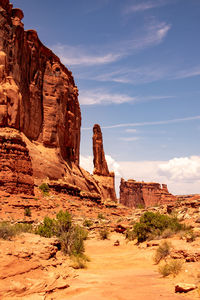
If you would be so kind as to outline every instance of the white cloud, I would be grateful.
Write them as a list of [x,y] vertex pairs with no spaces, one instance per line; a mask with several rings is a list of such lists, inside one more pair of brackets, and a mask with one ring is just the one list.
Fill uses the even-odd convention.
[[190,156],[192,157],[188,157],[174,158],[168,161],[167,163],[159,165],[159,170],[161,175],[165,176],[170,179],[173,180],[187,181],[200,180],[200,157],[196,156]]
[[[93,172],[93,156],[86,156],[80,155],[80,166],[92,174]],[[120,167],[118,163],[116,162],[114,158],[109,155],[105,155],[105,156],[107,163],[109,171],[111,171],[115,172],[115,176],[121,176],[120,171]]]
[[136,133],[138,131],[135,129],[126,129],[125,131],[129,133]]
[[[159,121],[147,122],[129,123],[116,124],[108,126],[102,126],[102,128],[107,129],[114,128],[131,127],[143,126],[160,125],[164,125],[178,123],[185,122],[189,121],[198,120],[200,119],[200,115],[196,116],[190,117],[181,118],[179,118],[168,120]],[[88,128],[81,128],[84,129],[90,129]]]
[[92,89],[94,90],[80,91],[79,100],[80,104],[85,105],[104,104],[109,104],[113,103],[118,104],[135,101],[137,100],[135,96],[135,98],[124,94],[119,94],[109,93],[108,91],[101,89]]
[[93,168],[93,157],[89,155],[90,156],[86,156],[80,155],[80,166],[87,171],[92,174],[94,166]]
[[127,142],[129,142],[136,141],[140,139],[139,137],[121,137],[120,140]]
[[180,71],[175,74],[174,78],[177,79],[181,79],[193,77],[198,76],[200,76],[200,66],[197,66],[183,70]]
[[124,13],[127,14],[139,12],[148,10],[154,8],[162,6],[166,4],[168,2],[166,1],[162,1],[156,0],[158,1],[153,1],[143,2],[138,4],[134,4],[125,8]]
[[119,59],[120,55],[121,54],[114,53],[110,53],[100,54],[102,53],[95,54],[96,51],[92,50],[88,51],[82,46],[75,46],[63,45],[59,44],[51,47],[55,53],[59,56],[63,64],[70,65],[77,65],[88,66],[105,64],[113,62]]
[[[176,194],[189,194],[200,193],[200,156],[192,156],[188,157],[174,158],[168,161],[117,161],[110,156],[111,155],[106,155],[106,159],[108,164],[109,170],[115,172],[116,182],[116,189],[117,195],[119,192],[120,179],[122,176],[125,180],[132,179],[139,181],[164,183],[168,185],[169,192]],[[85,169],[91,173],[93,172],[93,156],[80,156],[80,165]]]
[[160,44],[163,40],[167,34],[171,27],[172,26],[163,22],[159,23],[149,24],[145,27],[144,32],[140,33],[137,38],[125,40],[120,41],[116,43],[113,43],[105,47],[105,45],[101,46],[94,47],[88,46],[87,47],[79,45],[74,46],[58,44],[50,47],[60,58],[62,62],[67,65],[89,66],[100,65],[111,63],[116,61],[126,56],[131,55],[136,51],[152,46]]
[[178,158],[174,158],[168,161],[140,161],[136,162],[132,161],[123,162],[123,161],[118,162],[120,169],[121,173],[125,179],[134,179],[138,181],[153,182],[164,183],[168,185],[169,192],[176,194],[189,194],[200,193],[200,156],[192,156],[190,157]]

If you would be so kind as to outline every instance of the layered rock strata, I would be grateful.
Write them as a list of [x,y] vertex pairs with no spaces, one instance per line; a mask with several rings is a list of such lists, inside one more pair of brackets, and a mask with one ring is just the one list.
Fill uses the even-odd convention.
[[[59,58],[49,49],[42,44],[35,30],[24,31],[24,27],[22,22],[23,12],[19,9],[14,9],[8,0],[0,0],[0,126],[2,129],[2,137],[5,130],[17,130],[19,144],[28,150],[25,161],[29,154],[30,159],[28,168],[32,169],[32,173],[25,170],[23,174],[29,174],[26,176],[21,176],[20,182],[24,180],[24,186],[27,186],[28,178],[37,185],[45,181],[57,190],[61,189],[73,193],[78,193],[92,199],[98,199],[102,197],[101,188],[96,180],[87,172],[79,167],[80,136],[81,116],[80,108],[78,100],[78,90],[75,84],[71,72],[61,63]],[[6,178],[5,174],[1,171],[2,182],[0,189],[4,190]],[[11,176],[12,169],[10,168],[8,177],[12,179],[13,186],[18,186],[17,181],[14,183],[16,176]],[[30,190],[22,189],[19,188],[18,192],[32,193],[32,183],[29,184]],[[21,161],[22,159],[20,152],[15,152],[15,160]],[[7,145],[6,134],[2,139],[3,143],[1,148]],[[17,189],[12,189],[12,192],[17,192]]]
[[134,180],[130,180],[126,181],[122,178],[121,180],[120,187],[120,203],[121,203],[128,207],[133,208],[146,207],[158,205],[162,204],[166,204],[171,202],[175,202],[177,198],[173,195],[168,192],[168,189],[166,184],[161,185],[158,183],[152,183],[138,182]]
[[108,166],[106,160],[103,145],[103,141],[102,132],[100,126],[96,123],[93,128],[93,154],[94,160],[93,158],[94,168],[93,175],[98,184],[103,199],[108,200],[116,201],[115,184],[115,176],[113,172],[109,172]]
[[30,194],[30,195],[34,193],[34,189],[33,172],[31,161],[28,149],[26,145],[17,131],[7,131],[2,132],[0,128],[0,189],[5,191],[9,193],[15,194],[19,193]]

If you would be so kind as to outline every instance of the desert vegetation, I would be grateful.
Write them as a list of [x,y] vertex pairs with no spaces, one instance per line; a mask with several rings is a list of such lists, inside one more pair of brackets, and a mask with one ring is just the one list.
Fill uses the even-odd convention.
[[57,237],[60,243],[62,252],[71,256],[74,262],[76,268],[85,266],[85,262],[89,260],[84,253],[85,251],[84,240],[86,240],[88,236],[87,230],[80,226],[75,224],[73,224],[71,214],[67,211],[63,211],[61,210],[56,216],[55,220],[48,217],[44,217],[44,222],[36,228],[35,233],[48,238],[55,236]]
[[146,241],[147,239],[149,240],[162,237],[162,234],[166,236],[166,235],[169,236],[173,234],[181,231],[185,231],[189,229],[186,225],[180,223],[177,218],[162,214],[158,213],[159,212],[155,213],[148,211],[143,214],[138,222],[134,225],[132,229],[127,232],[127,237],[130,241],[132,239],[137,238],[138,242],[140,243]]

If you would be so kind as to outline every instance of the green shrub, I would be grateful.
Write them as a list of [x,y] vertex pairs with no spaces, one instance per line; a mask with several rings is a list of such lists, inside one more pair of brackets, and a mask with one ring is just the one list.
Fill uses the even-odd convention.
[[49,189],[50,191],[48,184],[46,183],[42,183],[39,187],[39,188],[42,192],[44,196],[48,196],[49,194]]
[[73,262],[70,266],[75,269],[82,269],[87,267],[86,262],[90,260],[89,259],[87,256],[83,255],[77,255],[75,256],[71,256],[72,262]]
[[174,259],[172,260],[167,263],[158,267],[160,268],[158,270],[160,274],[164,277],[168,276],[168,275],[172,274],[174,277],[178,275],[182,269],[182,266],[183,264],[181,260],[176,260]]
[[109,232],[107,228],[105,227],[101,229],[100,228],[99,235],[101,240],[103,240],[108,239],[109,235]]
[[132,241],[136,239],[137,238],[136,234],[133,230],[129,229],[127,229],[125,233],[125,238],[129,240],[130,241]]
[[62,209],[56,216],[56,235],[59,236],[64,232],[68,232],[72,225],[72,219],[70,213],[67,211],[63,212]]
[[88,227],[88,228],[92,226],[93,224],[92,220],[88,219],[85,219],[83,223],[83,226]]
[[192,229],[188,229],[188,230],[186,229],[185,231],[181,231],[179,235],[180,237],[180,239],[184,239],[188,242],[192,242],[195,241],[195,240],[197,236]]
[[52,219],[48,217],[45,217],[44,220],[43,224],[39,225],[36,230],[36,233],[42,236],[47,237],[57,236],[60,242],[62,251],[66,254],[72,255],[76,256],[77,255],[83,254],[85,250],[84,245],[84,240],[86,240],[88,235],[88,233],[84,228],[79,226],[80,225],[73,225],[72,223],[72,219],[70,214],[68,211],[62,212],[64,211],[61,211],[56,215],[56,219]]
[[16,235],[16,230],[15,232],[14,225],[13,227],[10,223],[6,222],[2,222],[1,224],[0,222],[0,238],[7,240],[9,240]]
[[154,257],[154,260],[157,265],[162,259],[164,259],[170,254],[171,244],[166,241],[165,241],[157,248],[156,253]]
[[31,217],[31,211],[30,207],[26,207],[24,210],[24,216]]
[[172,218],[166,215],[163,215],[159,213],[147,212],[145,212],[141,217],[139,222],[137,222],[134,226],[133,230],[137,236],[138,242],[142,242],[146,240],[150,237],[151,237],[151,239],[156,236],[160,236],[164,231],[164,230],[169,229],[173,232],[177,232],[183,229],[184,229],[184,225],[180,224],[176,218]]
[[28,232],[30,233],[34,231],[33,230],[32,224],[24,223],[18,223],[14,225],[13,224],[14,229],[17,234],[19,233]]
[[23,223],[19,223],[12,225],[8,222],[3,222],[1,223],[0,224],[0,238],[7,240],[9,240],[16,235],[21,233],[24,232],[32,232],[32,226],[31,224]]
[[98,219],[105,219],[105,217],[102,213],[98,213]]
[[49,238],[53,236],[54,235],[55,235],[56,228],[55,224],[55,220],[52,219],[48,217],[45,217],[42,225],[41,223],[36,229],[35,233],[40,235],[41,236]]

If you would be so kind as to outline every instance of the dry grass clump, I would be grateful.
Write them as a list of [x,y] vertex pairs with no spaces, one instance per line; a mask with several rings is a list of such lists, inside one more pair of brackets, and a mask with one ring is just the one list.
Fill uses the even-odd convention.
[[166,259],[169,254],[170,254],[171,244],[166,241],[165,241],[157,248],[154,258],[154,260],[156,264],[159,264],[161,260]]
[[100,239],[103,240],[108,239],[110,233],[109,232],[108,228],[104,227],[100,229],[99,234]]
[[1,222],[0,225],[0,237],[1,239],[10,240],[15,236],[23,232],[32,232],[32,226],[31,224],[23,223],[18,223],[13,225],[8,222]]
[[178,275],[182,269],[183,264],[184,263],[180,260],[173,259],[163,265],[159,266],[158,270],[160,274],[164,277],[166,277],[170,275],[173,275],[174,277]]
[[75,256],[71,256],[72,262],[72,264],[70,266],[75,269],[82,269],[87,268],[87,262],[91,260],[85,255],[77,255]]

